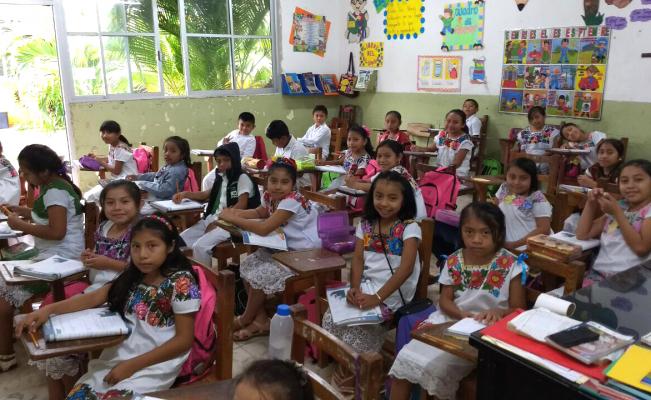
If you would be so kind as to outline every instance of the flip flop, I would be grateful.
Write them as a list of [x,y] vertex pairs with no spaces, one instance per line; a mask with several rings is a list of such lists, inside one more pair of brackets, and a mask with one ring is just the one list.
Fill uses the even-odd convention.
[[238,330],[233,333],[233,340],[236,342],[241,342],[246,341],[252,338],[260,336],[269,336],[269,328],[265,328],[261,326],[255,321],[248,325]]
[[234,332],[238,331],[244,328],[245,327],[243,323],[242,325],[241,318],[241,316],[236,316],[233,321],[233,325],[232,327]]

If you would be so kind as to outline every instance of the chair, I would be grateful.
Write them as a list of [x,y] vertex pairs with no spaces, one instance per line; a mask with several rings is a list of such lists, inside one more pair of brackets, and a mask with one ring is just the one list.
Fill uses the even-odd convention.
[[[380,391],[383,384],[382,356],[376,352],[362,353],[357,353],[353,348],[318,325],[307,320],[305,307],[298,304],[292,306],[294,325],[294,331],[292,343],[292,360],[304,363],[306,343],[312,343],[322,352],[327,354],[346,369],[355,373],[356,386],[360,393],[359,399],[365,400],[380,399]],[[308,373],[314,389],[316,397],[325,400],[345,398],[322,378],[315,374]]]
[[487,130],[489,115],[485,115],[480,118],[482,125],[479,137],[472,137],[473,146],[474,144],[472,155],[470,161],[470,170],[474,172],[476,176],[477,175],[481,175],[483,170],[483,161],[485,157],[486,150],[487,144]]
[[94,249],[95,243],[94,237],[100,222],[100,214],[98,206],[95,202],[86,202],[83,207],[84,211],[84,244],[86,249]]
[[256,146],[253,156],[253,158],[261,159],[262,160],[266,162],[268,159],[266,148],[266,145],[262,136],[255,136]]
[[341,126],[339,127],[331,127],[330,152],[330,159],[335,154],[339,153],[347,147],[347,126]]

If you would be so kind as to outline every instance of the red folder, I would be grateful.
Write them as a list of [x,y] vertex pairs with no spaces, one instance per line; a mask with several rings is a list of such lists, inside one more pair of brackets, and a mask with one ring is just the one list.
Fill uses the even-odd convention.
[[544,343],[542,343],[518,334],[507,329],[507,323],[518,315],[524,311],[517,310],[499,321],[493,325],[483,329],[481,333],[489,336],[556,363],[560,365],[603,382],[607,381],[604,373],[605,365],[587,365],[563,353]]

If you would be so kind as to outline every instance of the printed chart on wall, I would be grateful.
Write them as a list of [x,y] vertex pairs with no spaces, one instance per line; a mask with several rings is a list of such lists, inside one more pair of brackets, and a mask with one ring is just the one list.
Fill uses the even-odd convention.
[[506,31],[501,82],[500,111],[508,113],[527,113],[532,106],[546,107],[547,115],[587,119],[601,119],[610,41],[610,28],[603,26],[572,27]]
[[439,18],[443,24],[440,33],[442,36],[442,44],[441,49],[445,51],[458,50],[462,50],[483,49],[484,23],[484,3],[474,2],[469,1],[462,3],[450,3],[444,4],[443,13]]
[[417,89],[420,91],[445,92],[459,92],[461,89],[461,79],[462,57],[458,56],[418,56],[418,66]]

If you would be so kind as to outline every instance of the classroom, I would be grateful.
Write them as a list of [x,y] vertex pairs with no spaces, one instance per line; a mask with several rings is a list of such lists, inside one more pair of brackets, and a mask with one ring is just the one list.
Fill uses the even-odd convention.
[[651,0],[0,0],[0,399],[239,399],[651,399],[651,175],[650,140],[651,68]]

